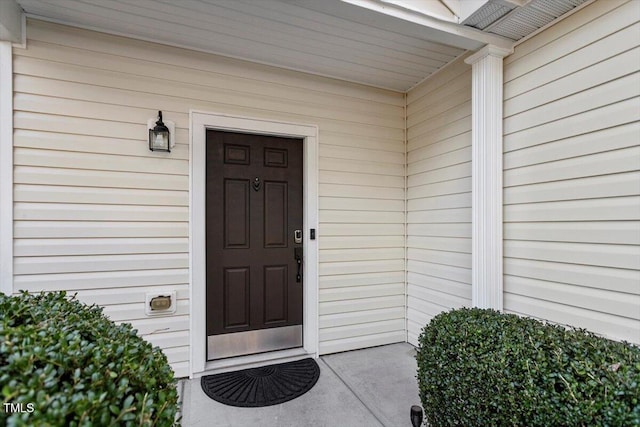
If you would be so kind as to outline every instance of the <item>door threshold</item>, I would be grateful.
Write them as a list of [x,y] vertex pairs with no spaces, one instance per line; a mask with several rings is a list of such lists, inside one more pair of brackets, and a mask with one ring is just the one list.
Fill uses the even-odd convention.
[[205,369],[203,372],[198,372],[193,374],[192,378],[197,378],[208,375],[262,366],[277,363],[284,363],[298,360],[309,357],[317,358],[317,354],[313,353],[309,353],[302,347],[297,348],[243,356],[211,361],[206,362]]

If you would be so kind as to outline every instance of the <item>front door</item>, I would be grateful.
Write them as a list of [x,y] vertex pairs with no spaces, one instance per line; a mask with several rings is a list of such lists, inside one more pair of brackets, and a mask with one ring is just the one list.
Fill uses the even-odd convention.
[[302,301],[303,157],[302,139],[298,139],[208,130],[206,140],[206,262],[207,356],[209,360],[302,346]]

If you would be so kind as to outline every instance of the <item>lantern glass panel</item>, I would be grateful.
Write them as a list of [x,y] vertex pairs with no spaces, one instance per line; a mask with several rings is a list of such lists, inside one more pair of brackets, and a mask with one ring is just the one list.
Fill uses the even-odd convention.
[[169,142],[169,131],[159,131],[149,129],[149,145],[150,150],[155,151],[170,151]]

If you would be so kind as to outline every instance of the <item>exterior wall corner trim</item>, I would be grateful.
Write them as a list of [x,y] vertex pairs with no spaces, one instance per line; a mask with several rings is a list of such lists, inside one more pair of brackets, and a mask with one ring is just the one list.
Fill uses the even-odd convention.
[[0,41],[0,201],[2,205],[0,212],[0,292],[10,295],[13,291],[13,87],[12,46],[10,41]]

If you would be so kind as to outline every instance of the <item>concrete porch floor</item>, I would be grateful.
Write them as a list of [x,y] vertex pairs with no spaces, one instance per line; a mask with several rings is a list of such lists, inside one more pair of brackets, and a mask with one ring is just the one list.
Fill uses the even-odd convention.
[[223,405],[206,396],[200,386],[200,380],[183,380],[182,385],[182,425],[186,427],[258,426],[263,427],[337,426],[348,427],[365,426],[410,427],[410,406],[419,403],[416,373],[415,348],[409,344],[400,343],[383,346],[323,356],[317,360],[321,371],[318,382],[310,391],[298,398],[283,404],[260,408],[242,408]]

